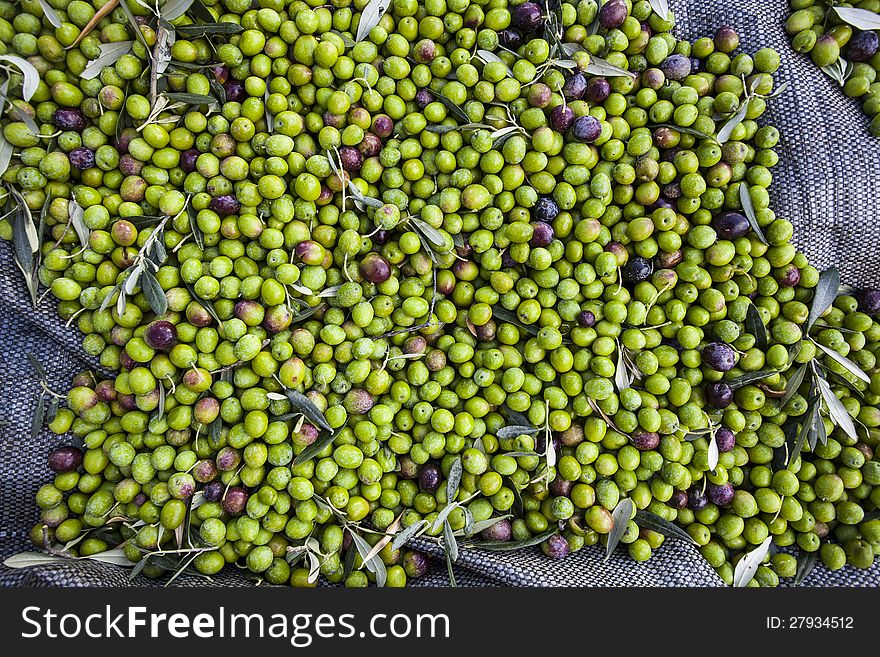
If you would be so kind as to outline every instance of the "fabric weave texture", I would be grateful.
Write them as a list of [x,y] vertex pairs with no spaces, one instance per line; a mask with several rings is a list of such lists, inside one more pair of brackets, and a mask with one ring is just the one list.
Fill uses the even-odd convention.
[[[795,224],[795,243],[819,269],[836,264],[845,283],[852,285],[880,285],[880,255],[876,246],[880,231],[876,223],[880,211],[880,140],[869,137],[867,119],[856,101],[849,98],[807,58],[792,52],[782,26],[789,10],[785,0],[674,0],[669,3],[677,15],[677,35],[691,39],[712,35],[717,27],[729,24],[739,32],[745,53],[768,45],[781,54],[782,62],[776,83],[789,82],[790,88],[780,97],[769,102],[768,121],[782,131],[780,158],[770,192],[774,211]],[[65,391],[74,373],[97,364],[82,355],[80,335],[57,317],[51,297],[44,299],[34,311],[12,260],[9,243],[0,244],[0,501],[0,558],[33,548],[26,535],[38,517],[33,500],[36,489],[52,477],[45,460],[49,449],[72,441],[45,431],[35,441],[30,438],[30,425],[40,387],[25,355],[32,352],[44,365],[56,390]],[[537,547],[514,553],[493,554],[463,549],[455,570],[457,584],[467,586],[723,586],[719,578],[693,547],[668,540],[649,562],[637,565],[620,550],[605,563],[601,547],[586,548],[562,561],[548,560]],[[153,586],[161,584],[140,576],[130,583],[126,569],[86,560],[19,570],[0,567],[0,586]],[[880,565],[864,571],[849,568],[832,573],[817,565],[804,586],[880,586]],[[211,581],[184,575],[173,583],[180,586],[249,586],[253,584],[237,573],[223,573]],[[449,582],[442,556],[433,560],[431,574],[413,583],[417,586],[445,586]]]

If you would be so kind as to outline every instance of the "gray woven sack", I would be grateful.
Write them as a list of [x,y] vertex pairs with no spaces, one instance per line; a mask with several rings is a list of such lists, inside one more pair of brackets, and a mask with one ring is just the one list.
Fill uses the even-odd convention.
[[[769,120],[782,131],[781,162],[774,172],[772,208],[795,223],[795,241],[819,269],[837,264],[846,284],[880,285],[880,256],[876,244],[880,207],[880,141],[867,136],[868,122],[856,101],[845,98],[835,83],[815,68],[809,60],[792,52],[781,25],[788,13],[787,0],[671,0],[677,15],[677,33],[690,39],[712,35],[717,27],[729,24],[738,30],[747,53],[769,45],[783,56],[778,82],[790,82],[789,91],[770,103]],[[0,558],[32,548],[26,534],[37,518],[33,498],[37,487],[51,478],[44,459],[49,450],[67,440],[44,431],[35,442],[30,439],[30,423],[40,387],[24,355],[29,351],[45,364],[55,389],[65,390],[75,372],[95,364],[82,356],[79,336],[56,317],[52,300],[45,299],[37,312],[32,309],[6,242],[0,245],[0,400],[0,537]],[[599,547],[586,549],[562,561],[550,561],[535,548],[514,553],[492,554],[463,550],[455,569],[459,586],[721,586],[721,581],[694,548],[669,540],[648,563],[636,564],[619,551],[605,564]],[[98,586],[157,585],[143,576],[129,583],[127,570],[86,560],[19,570],[0,567],[0,586]],[[819,565],[804,584],[816,586],[879,586],[880,564],[866,571],[848,568],[833,574]],[[442,559],[435,559],[431,574],[415,585],[444,586],[448,580]],[[238,574],[225,572],[211,583],[224,586],[247,586],[251,584]],[[174,585],[203,586],[207,580],[183,575]]]

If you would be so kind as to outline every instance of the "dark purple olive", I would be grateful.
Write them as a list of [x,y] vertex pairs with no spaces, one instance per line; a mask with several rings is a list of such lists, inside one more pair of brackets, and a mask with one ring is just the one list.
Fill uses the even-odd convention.
[[416,93],[415,100],[416,105],[420,110],[425,108],[429,104],[434,101],[434,95],[427,89],[421,89]]
[[688,490],[688,506],[691,510],[696,511],[702,510],[708,505],[709,501],[707,497],[701,488],[694,486]]
[[225,487],[222,483],[218,481],[210,482],[204,487],[203,492],[206,501],[212,502],[217,501],[221,498]]
[[388,115],[380,114],[375,117],[373,122],[372,131],[378,136],[383,139],[390,137],[394,130],[394,124],[392,120]]
[[499,43],[506,48],[513,50],[517,50],[522,43],[522,36],[518,31],[511,29],[504,29],[499,34]]
[[506,249],[502,253],[502,267],[509,268],[516,267],[519,263],[510,255]]
[[348,146],[344,146],[339,149],[340,159],[342,166],[345,171],[352,172],[359,171],[363,162],[363,157],[359,150],[356,148]]
[[658,433],[645,431],[639,429],[634,432],[631,437],[631,441],[636,448],[640,450],[646,451],[655,449],[659,445],[660,437]]
[[427,340],[422,336],[413,336],[406,340],[403,346],[403,353],[408,354],[424,354],[427,347]]
[[595,117],[588,115],[584,115],[575,119],[572,126],[572,134],[575,139],[583,143],[592,143],[601,136],[602,130],[601,123]]
[[874,315],[880,313],[880,290],[872,288],[865,288],[855,291],[854,296],[857,301],[859,310],[867,314]]
[[223,84],[226,96],[227,102],[236,102],[240,103],[244,101],[247,95],[244,85],[240,80],[231,79]]
[[733,402],[733,391],[729,384],[722,382],[715,382],[707,385],[705,391],[706,401],[712,406],[716,408],[726,408]]
[[419,487],[426,492],[433,492],[438,489],[442,478],[442,474],[439,466],[435,463],[430,462],[423,464],[419,472]]
[[722,485],[718,485],[710,483],[707,485],[706,494],[709,502],[719,506],[725,506],[729,504],[733,501],[735,492],[732,484],[728,482]]
[[550,224],[538,221],[540,222],[532,222],[533,230],[532,238],[528,241],[530,245],[536,247],[546,247],[554,240],[554,229]]
[[144,331],[144,340],[151,349],[161,350],[165,350],[169,349],[175,345],[177,341],[177,333],[175,325],[166,320],[158,320],[149,324]]
[[715,432],[715,441],[720,453],[724,453],[732,451],[736,443],[736,437],[733,431],[726,426],[722,426]]
[[367,132],[358,146],[358,150],[359,150],[364,159],[378,156],[382,147],[382,142],[380,138],[373,133]]
[[235,214],[238,212],[241,206],[240,202],[232,195],[221,195],[212,199],[210,203],[210,207],[213,211],[222,216],[227,216]]
[[589,328],[593,326],[596,321],[595,316],[593,312],[586,310],[588,311],[581,311],[577,316],[577,322],[579,326],[585,328]]
[[730,370],[736,365],[737,357],[736,351],[729,344],[722,342],[711,342],[701,350],[702,362],[710,368],[717,371],[726,372]]
[[690,57],[691,71],[692,75],[701,71],[703,67],[702,61],[696,57]]
[[68,158],[72,166],[80,170],[84,170],[95,166],[95,157],[94,153],[89,147],[82,146],[72,150],[68,155]]
[[533,215],[536,220],[543,222],[550,222],[554,220],[559,213],[559,208],[556,202],[551,197],[543,197],[538,200],[533,211]]
[[604,249],[607,252],[613,254],[621,265],[625,265],[629,259],[629,253],[626,248],[621,242],[613,241],[607,244]]
[[512,537],[512,527],[510,521],[505,519],[494,524],[481,532],[481,536],[484,540],[499,541],[510,541]]
[[200,154],[198,149],[193,148],[184,151],[181,153],[180,162],[180,166],[183,171],[187,173],[190,173],[196,170],[196,161]]
[[680,490],[675,490],[667,504],[674,509],[683,509],[687,507],[688,499],[688,495],[686,491]]
[[119,406],[119,407],[125,411],[131,411],[138,410],[137,407],[136,400],[134,395],[118,394],[116,402]]
[[391,232],[383,229],[379,229],[374,232],[371,239],[374,244],[381,246],[387,244],[391,237]]
[[748,220],[743,214],[733,211],[725,211],[716,216],[713,220],[713,227],[720,238],[729,240],[741,237],[748,233],[750,226]]
[[71,446],[57,448],[49,454],[48,461],[48,466],[53,472],[60,473],[64,473],[77,470],[83,462],[83,452],[78,448]]
[[860,31],[851,38],[848,44],[848,57],[850,61],[857,62],[865,62],[872,58],[878,51],[878,46],[880,46],[880,37],[873,31]]
[[407,577],[412,578],[418,578],[424,576],[428,572],[430,564],[430,560],[428,556],[421,552],[413,550],[409,550],[404,555],[402,565]]
[[780,287],[795,287],[800,282],[801,274],[799,269],[795,265],[791,263],[784,267],[782,273],[775,278]]
[[570,549],[569,544],[563,536],[559,534],[554,534],[541,544],[541,551],[547,556],[553,559],[561,559],[569,555]]
[[108,402],[116,400],[117,396],[117,392],[114,385],[114,381],[110,380],[106,380],[99,382],[95,389],[96,396],[102,401]]
[[738,33],[731,26],[722,26],[717,29],[714,36],[714,44],[716,49],[724,53],[731,53],[739,46],[740,40]]
[[345,117],[341,115],[338,115],[328,111],[322,114],[322,119],[324,126],[331,127],[339,129],[343,127],[345,122]]
[[68,131],[82,132],[88,125],[88,119],[80,110],[76,109],[60,108],[54,111],[53,120],[54,124],[61,130]]
[[244,487],[236,486],[228,489],[222,500],[222,506],[224,511],[233,516],[242,514],[245,511],[249,495],[247,491]]
[[229,71],[227,67],[220,65],[211,68],[211,72],[215,80],[221,84],[225,84],[229,78]]
[[558,132],[565,132],[571,126],[574,121],[574,112],[566,106],[558,105],[551,110],[550,119],[551,127]]
[[126,128],[121,131],[118,139],[114,138],[112,140],[120,154],[128,153],[129,145],[132,139],[136,138],[138,134],[133,128]]
[[359,268],[360,274],[366,281],[376,284],[382,283],[388,280],[391,275],[391,268],[389,263],[384,257],[377,253],[368,253],[361,262]]
[[663,189],[663,196],[667,199],[672,200],[676,200],[682,196],[682,192],[681,187],[679,182],[675,181],[664,186]]
[[648,279],[653,272],[653,266],[651,260],[640,256],[635,256],[627,262],[623,269],[623,273],[624,279],[630,282],[640,282]]
[[642,85],[656,91],[663,87],[666,80],[663,71],[658,68],[647,68],[642,74]]
[[691,72],[691,63],[689,58],[683,55],[675,54],[670,56],[660,64],[660,68],[667,79],[677,81],[684,80]]
[[624,22],[628,16],[628,10],[623,0],[610,0],[601,7],[598,14],[598,19],[601,26],[607,29],[612,29],[620,27]]
[[551,494],[557,497],[568,497],[570,494],[573,486],[573,482],[567,480],[557,476],[557,478],[553,480],[549,486],[549,490]]
[[436,56],[436,45],[432,39],[423,39],[416,43],[413,49],[413,57],[418,63],[427,64],[431,62]]
[[[131,358],[124,350],[120,354],[120,363],[123,368],[127,370],[131,370],[139,364]],[[131,410],[135,410],[133,407],[130,411]]]
[[594,103],[600,103],[605,101],[609,96],[611,92],[611,88],[607,79],[600,77],[593,77],[588,81],[585,94],[587,100]]
[[543,12],[541,6],[535,2],[529,1],[514,7],[511,11],[511,16],[512,24],[517,28],[525,32],[530,32],[535,30],[542,24],[543,18]]
[[[143,493],[138,493],[133,500],[136,507],[140,507],[149,499],[147,495]],[[213,500],[208,500],[211,501]]]
[[121,156],[118,166],[121,173],[126,176],[135,176],[139,175],[144,165],[145,164],[131,155],[126,153]]
[[659,197],[651,207],[652,210],[662,208],[671,209],[675,208],[674,204],[668,199],[663,197]]
[[585,75],[578,73],[568,78],[564,84],[562,90],[564,97],[569,101],[582,99],[587,89],[587,81]]

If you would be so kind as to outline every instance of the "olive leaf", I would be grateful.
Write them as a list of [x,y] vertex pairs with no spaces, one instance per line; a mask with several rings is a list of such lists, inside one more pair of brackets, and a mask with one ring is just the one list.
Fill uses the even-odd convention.
[[863,31],[880,30],[880,15],[868,10],[855,8],[834,6],[833,9],[843,21]]
[[366,37],[373,28],[377,26],[391,5],[391,0],[370,0],[360,15],[357,32],[355,38],[355,42],[360,42]]
[[784,408],[785,406],[797,392],[804,379],[808,368],[808,364],[804,363],[797,369],[787,381],[784,394],[779,403],[779,409]]
[[419,520],[396,534],[391,542],[392,550],[395,551],[402,547],[411,539],[415,537],[428,526],[428,520]]
[[499,428],[496,432],[496,437],[500,439],[506,439],[515,438],[521,435],[530,435],[538,433],[540,429],[531,426],[523,425],[511,425]]
[[864,398],[864,393],[852,382],[837,372],[830,369],[823,363],[820,363],[824,376],[836,384],[846,388],[861,398]]
[[827,381],[822,376],[817,376],[815,380],[830,417],[835,425],[856,441],[859,439],[853,420],[846,408],[833,392]]
[[222,327],[223,323],[218,314],[212,302],[209,300],[201,298],[195,291],[192,285],[185,283],[187,289],[191,295],[211,316],[213,320],[217,322],[218,325]]
[[623,498],[618,503],[612,513],[612,528],[607,537],[606,552],[604,561],[607,562],[626,531],[629,520],[633,517],[634,502],[629,498]]
[[814,291],[813,298],[807,320],[805,324],[804,333],[808,333],[817,320],[822,316],[833,303],[838,294],[840,283],[840,274],[836,267],[831,267],[820,273],[817,284]]
[[609,77],[629,77],[633,78],[638,75],[616,66],[598,57],[591,57],[590,62],[584,70],[585,73],[596,76]]
[[148,60],[152,60],[151,47],[147,42],[133,13],[125,0],[120,0],[119,5],[125,14],[131,29],[134,33],[136,38],[146,50],[146,56]]
[[575,52],[584,51],[586,50],[581,44],[569,42],[561,44],[560,48],[560,52],[567,57],[571,57]]
[[649,0],[652,9],[663,21],[667,21],[669,17],[669,9],[667,0]]
[[525,331],[533,336],[537,336],[539,330],[536,326],[522,322],[516,313],[496,304],[495,306],[492,306],[493,316],[500,321],[512,324]]
[[762,351],[766,351],[768,346],[768,337],[766,328],[759,310],[753,303],[749,303],[746,312],[745,327],[747,332],[755,337],[755,346]]
[[743,555],[736,565],[734,570],[732,586],[738,588],[746,586],[752,579],[769,551],[773,536],[768,536],[758,547]]
[[710,472],[714,472],[718,465],[720,454],[715,431],[712,431],[709,435],[707,459],[708,465]]
[[486,63],[494,62],[503,64],[509,77],[514,77],[513,71],[510,68],[498,55],[487,50],[481,49],[477,49],[476,54],[477,58]]
[[448,551],[445,551],[445,556],[449,581],[449,586],[453,588],[457,587],[457,583],[455,577],[453,563],[450,555]]
[[188,11],[195,0],[169,0],[160,8],[160,17],[167,21],[172,21],[178,18]]
[[240,24],[229,22],[216,23],[215,21],[210,23],[189,25],[185,26],[179,26],[175,28],[177,35],[182,38],[191,39],[213,35],[229,36],[241,33],[244,29]]
[[152,272],[144,271],[140,280],[142,291],[150,307],[157,316],[163,315],[168,310],[168,302],[164,291]]
[[511,507],[514,513],[517,517],[522,517],[524,513],[524,503],[519,486],[508,476],[503,477],[504,484],[513,492],[514,500],[512,507]]
[[704,139],[714,139],[714,136],[694,128],[667,123],[660,123],[658,124],[650,124],[646,127],[650,129],[665,128],[671,129],[683,134],[687,134]]
[[0,56],[0,61],[4,61],[15,65],[23,75],[22,96],[25,101],[30,101],[37,89],[40,81],[40,75],[35,66],[23,58],[15,55],[4,54]]
[[834,62],[821,68],[823,72],[837,82],[840,86],[844,86],[852,71],[853,67],[852,63],[848,62],[844,58],[840,57]]
[[805,415],[805,419],[800,430],[796,436],[795,442],[790,452],[787,457],[786,467],[790,466],[798,457],[806,443],[812,448],[817,443],[819,430],[817,425],[822,423],[820,412],[820,405],[818,401],[814,401],[809,408]]
[[34,441],[39,437],[39,434],[42,429],[46,414],[46,401],[45,394],[41,394],[38,398],[37,405],[32,419],[31,428],[31,440]]
[[818,551],[809,552],[801,549],[798,553],[796,573],[793,581],[795,585],[800,585],[809,575],[817,563],[819,554]]
[[4,174],[8,168],[10,162],[15,148],[3,136],[1,131],[0,133],[0,177]]
[[466,123],[471,123],[471,119],[460,106],[444,95],[442,93],[434,94],[436,100],[440,102],[458,118]]
[[164,94],[169,100],[182,103],[193,106],[197,106],[206,105],[212,107],[216,107],[218,103],[217,99],[210,95],[198,94],[194,94],[183,92],[168,92]]
[[743,181],[739,187],[739,195],[742,208],[753,231],[760,241],[765,244],[769,244],[758,222],[755,210],[752,202],[747,183]]
[[448,520],[443,523],[443,546],[447,556],[452,562],[456,562],[459,554],[459,548],[451,525]]
[[734,130],[742,123],[746,116],[748,109],[748,96],[742,100],[738,109],[719,130],[716,138],[719,143],[722,144],[729,140]]
[[756,382],[760,381],[778,373],[776,370],[764,370],[756,372],[750,372],[742,375],[728,382],[731,388],[735,390]]
[[158,31],[158,38],[156,46],[156,71],[157,75],[161,75],[166,71],[172,59],[172,53],[171,49],[176,39],[175,32],[172,26],[168,25],[167,28],[164,27]]
[[70,561],[73,557],[66,557],[38,552],[23,552],[10,556],[3,561],[3,565],[9,568],[18,569],[57,563],[62,563]]
[[78,204],[75,199],[71,199],[68,204],[68,210],[71,223],[79,239],[80,243],[83,248],[88,248],[89,242],[90,230],[84,221],[84,210]]
[[409,218],[410,223],[418,230],[416,232],[420,234],[431,243],[436,246],[445,246],[446,243],[442,234],[435,228],[420,218],[413,216]]
[[40,257],[40,237],[38,229],[34,225],[32,215],[20,193],[14,188],[8,187],[8,200],[6,212],[13,229],[12,237],[13,253],[13,258],[24,278],[25,285],[31,297],[33,305],[37,307],[39,282],[38,274]]
[[450,504],[453,503],[457,495],[463,472],[462,458],[460,456],[455,459],[450,467],[450,471],[448,477],[446,486],[447,500]]
[[671,522],[657,515],[638,508],[634,519],[635,523],[640,527],[659,533],[666,537],[696,545],[698,544],[685,530]]
[[364,538],[353,531],[349,531],[356,549],[364,562],[364,566],[369,570],[375,574],[377,586],[383,587],[387,580],[387,571],[384,563],[378,554],[370,557],[371,547]]
[[529,538],[517,541],[481,541],[468,544],[467,547],[493,552],[509,552],[541,544],[542,543],[558,532],[555,530],[549,530]]
[[44,15],[52,26],[55,28],[62,28],[62,21],[53,7],[45,0],[39,0],[39,3],[43,11]]
[[332,428],[324,416],[321,410],[307,397],[303,394],[289,388],[285,388],[284,392],[288,399],[294,409],[304,415],[312,424],[321,429],[332,432]]
[[618,357],[615,369],[615,383],[619,392],[630,387],[633,381],[626,358],[624,346],[619,342],[617,343],[618,351]]
[[98,58],[90,61],[79,76],[86,80],[90,80],[97,77],[105,67],[114,65],[120,58],[131,50],[134,41],[123,41],[121,42],[104,43],[99,46],[100,54]]
[[[189,11],[193,16],[206,23],[210,24],[216,19],[200,0],[195,0],[192,4]],[[221,23],[220,25],[226,25],[229,23]],[[177,28],[178,33],[181,28]]]
[[[470,537],[478,534],[505,520],[512,518],[510,514],[491,518],[485,520],[472,522],[463,529],[461,533],[466,537]],[[465,510],[469,512],[469,508]]]
[[789,82],[785,82],[782,84],[771,93],[768,95],[761,96],[766,100],[771,100],[776,98],[782,95],[790,86]]
[[817,341],[813,341],[815,345],[821,349],[826,354],[845,369],[849,373],[867,383],[871,382],[870,377],[857,365],[852,361],[839,353],[835,350],[828,347],[822,344]]

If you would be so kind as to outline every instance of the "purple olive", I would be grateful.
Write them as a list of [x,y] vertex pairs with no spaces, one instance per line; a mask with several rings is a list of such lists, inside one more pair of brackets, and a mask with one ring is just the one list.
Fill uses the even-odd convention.
[[180,158],[180,166],[183,171],[187,173],[190,173],[196,170],[196,161],[201,153],[198,149],[193,148],[182,151]]
[[421,89],[416,93],[415,100],[416,105],[421,111],[429,104],[434,101],[434,95],[427,89]]
[[246,99],[247,95],[244,85],[241,81],[232,79],[226,81],[223,85],[225,91],[227,102],[236,102],[241,103]]
[[569,544],[563,536],[559,534],[554,534],[541,544],[541,551],[547,556],[553,559],[561,559],[566,557],[570,552]]
[[867,314],[874,315],[880,313],[880,290],[872,288],[865,288],[855,291],[854,296],[857,301],[859,310]]
[[536,247],[546,247],[554,240],[554,229],[550,224],[539,221],[538,222],[532,222],[533,232],[532,238],[528,241],[530,245]]
[[158,320],[149,324],[144,331],[144,340],[151,349],[161,350],[165,350],[169,349],[175,345],[177,341],[177,333],[175,325],[168,321],[164,320]]
[[610,29],[619,28],[624,22],[628,16],[628,10],[623,0],[610,0],[601,7],[598,14],[598,19],[600,24],[603,28]]
[[633,445],[638,449],[644,451],[653,450],[659,445],[660,437],[658,433],[645,431],[641,430],[637,430],[632,434],[631,439]]
[[705,391],[706,401],[712,406],[716,408],[726,408],[733,402],[733,391],[729,384],[722,382],[715,382],[707,385]]
[[529,103],[532,107],[538,107],[543,108],[547,106],[552,98],[552,90],[546,84],[540,83],[536,83],[530,87],[527,98]]
[[725,211],[716,216],[713,220],[713,227],[720,238],[729,240],[742,237],[748,233],[750,226],[748,220],[743,214],[733,211]]
[[653,266],[651,260],[640,256],[636,256],[629,260],[623,269],[623,273],[624,279],[630,282],[639,282],[647,280],[653,272]]
[[665,75],[661,69],[657,68],[647,68],[642,74],[642,85],[656,91],[663,87],[666,80]]
[[708,505],[709,501],[702,489],[695,486],[688,490],[688,506],[691,510],[696,511],[702,510]]
[[578,73],[568,78],[564,84],[562,90],[564,97],[569,101],[582,99],[587,90],[587,81],[585,75]]
[[702,349],[701,354],[703,363],[713,370],[724,372],[731,370],[736,365],[737,359],[737,355],[735,350],[729,344],[722,342],[711,342]]
[[267,309],[264,316],[263,325],[269,333],[274,334],[284,331],[291,325],[293,318],[292,311],[285,305],[277,305]]
[[718,485],[710,483],[707,485],[706,494],[708,501],[719,506],[724,506],[730,504],[734,498],[734,489],[732,484],[728,482],[722,485]]
[[394,123],[390,117],[383,114],[379,114],[374,118],[372,130],[377,136],[383,139],[390,137],[394,130]]
[[299,431],[292,435],[292,442],[299,445],[307,446],[312,444],[317,440],[319,433],[317,427],[307,422],[301,426]]
[[516,28],[525,32],[530,32],[535,30],[542,24],[543,18],[543,12],[541,6],[535,2],[529,1],[515,7],[510,11],[512,23]]
[[522,43],[522,36],[518,31],[511,29],[504,29],[499,34],[499,44],[511,50],[515,50],[519,48]]
[[577,322],[580,327],[586,328],[590,328],[595,324],[596,320],[594,313],[590,311],[581,311],[577,316]]
[[95,389],[95,393],[99,400],[107,402],[116,400],[117,396],[117,392],[115,388],[114,381],[110,380],[106,380],[99,382]]
[[67,447],[61,447],[54,450],[49,454],[48,461],[48,466],[53,472],[60,473],[64,473],[77,470],[83,462],[83,452],[75,447],[69,446]]
[[76,109],[58,108],[53,115],[53,121],[58,128],[65,131],[69,131],[82,132],[88,125],[88,119],[80,110]]
[[801,274],[800,270],[795,265],[790,263],[785,267],[783,269],[783,273],[777,276],[776,279],[780,287],[795,287],[800,282]]
[[510,541],[512,537],[512,527],[510,521],[506,519],[497,522],[481,532],[481,539],[493,541]]
[[663,72],[666,78],[670,80],[679,81],[684,80],[691,72],[691,63],[689,58],[683,55],[677,54],[673,54],[661,63],[660,68]]
[[208,483],[216,477],[218,473],[218,469],[213,461],[208,459],[204,459],[197,462],[192,471],[193,476],[196,481],[200,483]]
[[720,453],[724,453],[732,451],[736,443],[736,437],[733,431],[728,426],[722,426],[715,432],[715,441]]
[[236,486],[228,489],[222,499],[222,506],[224,511],[233,516],[242,514],[245,510],[249,496],[248,492],[244,487]]
[[851,38],[848,44],[848,57],[850,61],[857,62],[865,62],[871,59],[877,53],[880,46],[880,37],[873,31],[860,31]]
[[566,106],[558,105],[551,110],[550,119],[551,127],[558,132],[564,132],[569,129],[574,121],[574,112]]
[[436,463],[430,462],[423,464],[419,472],[419,487],[426,492],[433,492],[438,489],[442,478],[442,474],[440,468]]
[[413,57],[418,63],[427,64],[431,62],[436,56],[437,49],[433,40],[425,38],[416,43],[413,49]]
[[368,253],[361,262],[359,266],[359,271],[362,277],[370,283],[379,284],[388,280],[391,275],[391,268],[389,263],[384,257],[377,253]]
[[678,199],[682,196],[682,192],[681,187],[679,182],[675,181],[664,186],[663,189],[663,195],[665,199],[674,200]]
[[421,552],[413,550],[409,550],[404,555],[402,565],[407,576],[411,578],[418,578],[424,576],[428,572],[430,565],[430,560],[428,556]]
[[82,170],[88,169],[95,166],[95,158],[94,151],[87,147],[82,146],[72,150],[68,155],[69,160],[71,165],[77,169]]
[[554,220],[559,213],[559,208],[556,202],[551,197],[541,197],[533,208],[533,215],[536,220],[542,222],[550,222]]
[[204,487],[203,491],[205,499],[210,502],[217,501],[221,498],[225,487],[222,483],[218,481],[210,482]]
[[572,126],[572,134],[575,139],[583,143],[592,143],[601,136],[602,130],[601,123],[595,117],[588,115],[584,115],[575,119]]
[[683,254],[681,250],[675,250],[677,251],[670,252],[660,251],[655,258],[655,264],[660,269],[672,269],[683,261]]
[[567,480],[557,476],[549,486],[549,490],[551,494],[557,497],[568,497],[570,494],[573,486],[573,482]]
[[413,480],[418,477],[419,469],[419,465],[414,462],[408,455],[404,455],[398,458],[400,468],[397,474],[403,479],[409,480]]
[[218,65],[211,68],[211,72],[215,80],[221,84],[223,84],[227,82],[229,78],[229,72],[228,68],[222,65]]
[[688,499],[688,495],[686,491],[680,490],[675,490],[667,503],[667,505],[675,509],[683,509],[687,507]]
[[716,49],[724,53],[731,53],[739,46],[740,40],[738,33],[731,26],[722,26],[717,29],[714,36],[714,44]]
[[346,146],[344,146],[339,149],[340,159],[344,170],[350,172],[360,171],[363,161],[363,156],[357,148]]
[[221,195],[212,199],[210,203],[210,207],[213,211],[222,216],[227,216],[236,214],[240,210],[241,204],[233,195]]
[[363,389],[353,388],[345,395],[343,402],[343,406],[349,415],[363,415],[370,411],[375,403],[375,398],[367,391]]
[[241,462],[241,454],[237,449],[228,446],[222,448],[218,453],[215,459],[218,470],[225,472],[235,470]]
[[585,94],[587,100],[593,103],[600,103],[605,101],[609,96],[611,92],[611,88],[607,79],[600,77],[592,77],[587,83]]
[[359,150],[364,159],[378,156],[382,147],[382,142],[380,138],[373,133],[367,132],[358,146],[358,150]]

